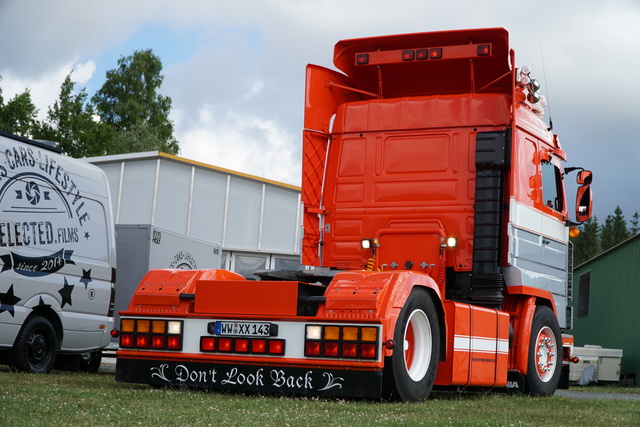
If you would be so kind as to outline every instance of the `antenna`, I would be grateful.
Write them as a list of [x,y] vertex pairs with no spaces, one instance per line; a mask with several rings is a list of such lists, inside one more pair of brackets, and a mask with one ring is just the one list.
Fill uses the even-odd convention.
[[548,84],[546,74],[546,70],[543,52],[542,44],[540,44],[540,48],[541,56],[543,71],[543,76],[545,89],[547,102],[547,106],[549,111],[549,126],[547,130],[549,131],[553,130],[553,127],[551,111],[551,106],[548,89]]

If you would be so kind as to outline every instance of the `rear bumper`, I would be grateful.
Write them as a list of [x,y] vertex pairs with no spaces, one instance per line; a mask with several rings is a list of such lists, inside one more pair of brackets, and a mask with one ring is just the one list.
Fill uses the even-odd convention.
[[253,365],[186,360],[156,360],[125,358],[119,357],[116,366],[116,381],[122,382],[148,384],[155,386],[183,386],[223,390],[248,391],[323,396],[377,398],[381,396],[382,388],[382,370],[328,369],[316,366],[305,367]]

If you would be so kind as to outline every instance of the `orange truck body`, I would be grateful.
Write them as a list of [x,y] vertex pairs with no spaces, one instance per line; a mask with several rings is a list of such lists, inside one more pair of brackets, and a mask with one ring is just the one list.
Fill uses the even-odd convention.
[[[341,41],[335,46],[334,63],[340,72],[309,64],[306,74],[302,198],[304,207],[303,264],[316,268],[297,272],[262,272],[263,281],[248,281],[235,273],[219,270],[153,270],[142,280],[122,318],[116,373],[117,381],[327,396],[385,397],[407,400],[425,399],[434,386],[516,388],[539,395],[553,394],[560,380],[562,365],[562,330],[570,328],[571,266],[570,223],[564,188],[566,154],[543,119],[538,87],[526,68],[516,67],[515,54],[509,47],[507,30],[497,28],[385,36]],[[585,221],[591,213],[590,171],[581,171],[578,178],[577,220]]]

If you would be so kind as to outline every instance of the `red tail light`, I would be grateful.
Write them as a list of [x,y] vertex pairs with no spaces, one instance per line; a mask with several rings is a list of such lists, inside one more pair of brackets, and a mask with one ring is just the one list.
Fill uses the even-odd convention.
[[251,352],[254,353],[266,353],[267,347],[266,340],[264,339],[253,339],[251,343]]
[[339,343],[335,342],[325,342],[324,345],[324,349],[323,354],[326,356],[331,357],[335,357],[339,356]]
[[224,337],[204,336],[200,338],[200,350],[204,352],[233,353],[241,354],[284,355],[285,351],[285,340],[281,339],[249,338],[236,338]]
[[149,336],[147,335],[137,335],[136,338],[136,347],[141,348],[145,348],[149,347]]
[[322,343],[318,342],[313,341],[315,342],[306,342],[305,345],[305,355],[308,356],[320,356],[321,354],[321,344]]
[[231,352],[233,347],[232,346],[232,339],[230,338],[219,338],[218,341],[218,351],[221,352]]
[[181,337],[177,336],[170,336],[168,337],[167,338],[167,346],[168,348],[173,350],[177,350],[181,349]]
[[376,357],[376,346],[373,344],[364,344],[364,342],[361,346],[361,358],[371,359],[375,359]]
[[206,351],[208,352],[215,351],[215,343],[216,341],[214,337],[201,337],[201,341],[200,346],[201,351]]
[[353,358],[357,357],[357,351],[358,347],[357,344],[353,343],[343,343],[342,346],[342,356],[345,357]]
[[269,354],[276,355],[284,355],[285,353],[285,340],[280,339],[276,339],[274,340],[270,340],[268,346]]
[[132,348],[134,345],[134,338],[132,334],[122,334],[120,338],[120,347],[125,348]]
[[249,340],[245,338],[236,338],[234,342],[234,352],[239,353],[248,353],[249,351]]
[[152,343],[151,347],[155,349],[161,349],[165,347],[165,337],[163,336],[152,336]]

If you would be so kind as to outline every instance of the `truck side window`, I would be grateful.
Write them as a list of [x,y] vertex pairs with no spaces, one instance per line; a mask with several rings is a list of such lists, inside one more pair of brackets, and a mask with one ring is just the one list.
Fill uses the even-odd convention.
[[559,169],[551,163],[542,159],[541,166],[543,185],[543,203],[548,207],[560,212],[563,210],[563,197],[561,175]]

